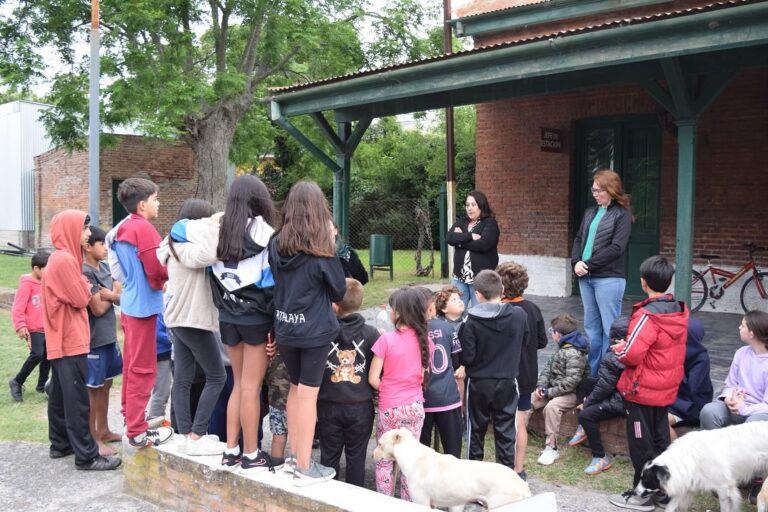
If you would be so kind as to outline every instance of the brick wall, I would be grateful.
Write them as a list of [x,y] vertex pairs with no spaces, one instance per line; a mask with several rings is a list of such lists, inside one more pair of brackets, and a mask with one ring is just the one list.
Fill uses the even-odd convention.
[[[160,216],[153,222],[162,235],[166,234],[184,200],[194,196],[197,180],[194,154],[187,144],[159,142],[136,136],[120,136],[116,146],[102,149],[100,161],[100,214],[102,227],[113,226],[112,211],[112,183],[114,179],[124,179],[130,177],[143,177],[154,181],[159,186]],[[35,192],[36,210],[36,245],[50,247],[49,222],[57,212],[71,207],[88,211],[88,150],[69,153],[63,149],[55,149],[36,157],[37,188]]]
[[[569,139],[573,138],[572,123],[580,119],[634,113],[659,114],[663,110],[638,86],[619,86],[562,94],[537,96],[477,105],[477,156],[476,187],[488,194],[501,228],[500,253],[568,257],[573,226],[580,218],[573,219],[573,163],[571,153],[544,153],[539,148],[540,126],[567,130]],[[761,223],[768,215],[768,202],[764,198],[768,177],[768,68],[743,71],[702,117],[698,131],[696,200],[694,234],[694,253],[715,252],[724,257],[723,263],[743,263],[747,255],[741,245],[747,238],[768,247],[768,232]],[[662,128],[662,154],[660,238],[661,253],[672,256],[675,245],[677,144],[675,134]],[[768,254],[763,253],[759,261],[764,265],[768,264]]]

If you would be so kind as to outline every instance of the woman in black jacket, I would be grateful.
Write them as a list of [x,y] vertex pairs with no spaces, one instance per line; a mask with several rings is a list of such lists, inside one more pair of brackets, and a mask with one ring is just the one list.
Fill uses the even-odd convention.
[[579,287],[584,309],[584,327],[590,342],[588,359],[593,377],[596,377],[600,362],[608,347],[609,331],[612,321],[621,314],[621,304],[626,284],[625,263],[625,253],[631,231],[632,215],[630,209],[630,196],[624,192],[620,177],[612,169],[595,172],[591,191],[597,204],[587,210],[575,236],[571,256],[575,274],[579,277]]
[[454,257],[453,280],[454,285],[460,290],[465,306],[476,305],[473,286],[474,276],[482,270],[489,269],[494,270],[498,263],[498,255],[497,248],[499,237],[499,228],[485,194],[480,191],[474,190],[468,194],[465,204],[466,216],[458,219],[447,233],[447,243],[455,247]]

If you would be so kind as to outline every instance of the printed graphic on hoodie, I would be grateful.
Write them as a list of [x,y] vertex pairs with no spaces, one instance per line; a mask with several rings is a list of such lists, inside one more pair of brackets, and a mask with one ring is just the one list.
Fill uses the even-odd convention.
[[[365,373],[367,359],[362,347],[365,342],[364,338],[359,340],[351,340],[354,350],[341,350],[337,342],[333,342],[328,357],[327,363],[327,368],[333,372],[330,378],[330,382],[334,383],[349,382],[356,384],[360,383],[362,379],[360,375]],[[358,362],[358,355],[361,360]]]

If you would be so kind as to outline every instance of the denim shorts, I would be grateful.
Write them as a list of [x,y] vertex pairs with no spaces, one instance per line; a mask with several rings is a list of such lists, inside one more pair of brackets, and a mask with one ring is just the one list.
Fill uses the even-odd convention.
[[121,353],[117,343],[112,343],[99,347],[93,348],[87,356],[88,370],[86,385],[90,388],[99,388],[103,386],[106,380],[110,380],[122,373],[123,365],[123,361]]

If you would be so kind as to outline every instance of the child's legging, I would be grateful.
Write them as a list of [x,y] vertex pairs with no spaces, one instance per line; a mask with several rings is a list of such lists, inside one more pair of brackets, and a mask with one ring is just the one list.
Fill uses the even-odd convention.
[[[376,431],[378,440],[387,431],[399,428],[405,428],[414,434],[415,439],[419,439],[424,419],[423,402],[417,401],[409,404],[378,411]],[[375,464],[376,491],[389,496],[394,496],[395,487],[394,474],[394,460],[379,460]],[[400,498],[404,500],[410,501],[406,478],[401,472],[400,480],[401,484]]]

